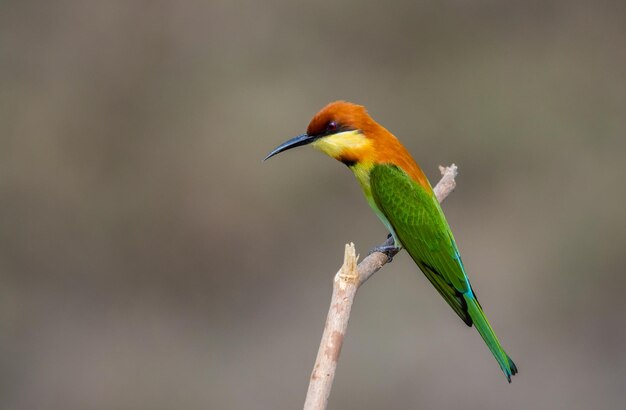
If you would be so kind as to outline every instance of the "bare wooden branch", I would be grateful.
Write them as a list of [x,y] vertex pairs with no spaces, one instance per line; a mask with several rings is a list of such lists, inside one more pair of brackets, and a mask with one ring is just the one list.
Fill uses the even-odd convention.
[[456,181],[455,179],[458,174],[458,168],[455,164],[451,164],[451,165],[447,167],[439,166],[439,169],[442,175],[442,177],[433,190],[439,202],[443,202],[451,192],[455,189],[456,185]]
[[[373,252],[357,265],[357,257],[354,243],[345,245],[344,261],[342,266],[335,276],[333,283],[333,289],[330,306],[312,374],[304,405],[304,410],[322,410],[326,409],[334,378],[337,365],[348,323],[353,302],[359,287],[388,262],[388,256],[380,252]],[[453,191],[456,186],[455,178],[458,174],[456,165],[452,164],[448,167],[439,166],[442,177],[434,189],[435,195],[440,203]],[[384,244],[390,244],[390,238]]]

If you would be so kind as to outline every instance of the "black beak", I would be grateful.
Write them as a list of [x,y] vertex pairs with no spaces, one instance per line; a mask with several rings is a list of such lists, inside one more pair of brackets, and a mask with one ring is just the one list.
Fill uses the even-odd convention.
[[276,148],[265,157],[264,161],[280,153],[289,149],[308,144],[313,142],[316,138],[309,135],[305,133],[289,140],[283,143]]

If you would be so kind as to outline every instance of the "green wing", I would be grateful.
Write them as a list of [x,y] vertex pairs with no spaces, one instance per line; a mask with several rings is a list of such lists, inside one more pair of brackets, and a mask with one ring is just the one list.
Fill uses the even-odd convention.
[[375,203],[388,220],[402,244],[422,271],[452,308],[469,327],[473,323],[468,311],[468,305],[462,294],[472,291],[464,271],[463,265],[451,231],[438,202],[431,190],[427,190],[415,182],[403,171],[393,164],[374,165],[370,175],[371,190]]

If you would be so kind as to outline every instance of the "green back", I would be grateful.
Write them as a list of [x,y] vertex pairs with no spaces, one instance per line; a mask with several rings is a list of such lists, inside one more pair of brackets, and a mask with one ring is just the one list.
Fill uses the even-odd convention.
[[469,327],[473,324],[468,311],[468,306],[462,295],[472,290],[465,274],[462,262],[451,231],[439,204],[431,189],[426,189],[414,181],[403,171],[395,165],[383,164],[373,166],[370,175],[371,190],[375,203],[391,224],[403,246],[430,281],[453,309]]

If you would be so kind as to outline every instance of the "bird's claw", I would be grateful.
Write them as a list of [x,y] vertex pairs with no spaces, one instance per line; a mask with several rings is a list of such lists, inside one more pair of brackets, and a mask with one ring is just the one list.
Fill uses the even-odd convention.
[[393,261],[393,257],[401,250],[401,248],[394,245],[381,245],[383,246],[378,246],[372,249],[368,254],[368,255],[373,253],[375,252],[379,252],[385,254],[387,257],[387,263],[389,263]]

